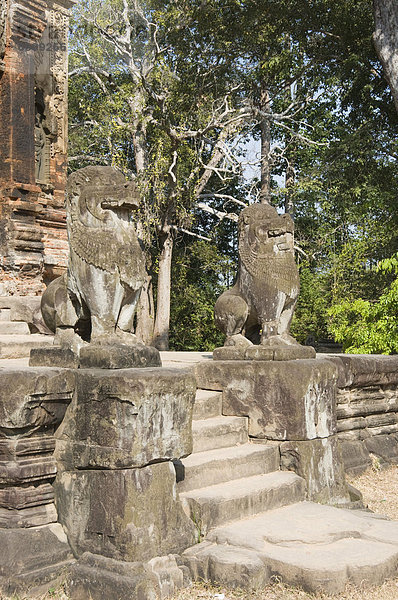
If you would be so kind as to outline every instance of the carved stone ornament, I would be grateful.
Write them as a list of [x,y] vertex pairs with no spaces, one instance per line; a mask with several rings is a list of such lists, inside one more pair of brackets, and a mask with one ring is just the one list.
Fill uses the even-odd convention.
[[215,350],[214,358],[230,359],[247,358],[270,360],[276,358],[275,349],[279,359],[313,356],[315,351],[311,348],[302,348],[290,334],[289,329],[299,292],[299,276],[294,257],[293,242],[294,224],[289,214],[279,215],[270,204],[253,204],[242,211],[239,220],[239,262],[238,273],[235,285],[220,296],[215,305],[215,321],[217,326],[227,337],[224,348]]

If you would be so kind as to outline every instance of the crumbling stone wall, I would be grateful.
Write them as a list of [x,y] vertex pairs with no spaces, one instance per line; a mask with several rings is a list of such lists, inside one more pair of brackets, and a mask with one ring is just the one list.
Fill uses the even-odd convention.
[[363,356],[347,355],[332,359],[339,366],[339,373],[337,397],[337,435],[342,451],[346,471],[353,474],[360,473],[372,464],[372,460],[377,460],[381,463],[398,463],[398,357],[392,356]]
[[66,179],[67,107],[67,45],[68,11],[75,0],[5,0],[0,13],[0,138],[2,142],[0,149],[0,270],[2,295],[38,295],[45,287],[44,283],[61,274],[66,267],[68,249],[64,205],[64,192]]
[[57,512],[55,507],[53,483],[57,469],[54,453],[55,445],[55,432],[63,418],[67,407],[71,400],[75,385],[73,372],[63,369],[30,369],[14,367],[1,369],[0,404],[0,546],[1,550],[0,571],[0,597],[12,595],[22,587],[44,582],[58,575],[72,561],[72,555],[62,528],[57,522]]

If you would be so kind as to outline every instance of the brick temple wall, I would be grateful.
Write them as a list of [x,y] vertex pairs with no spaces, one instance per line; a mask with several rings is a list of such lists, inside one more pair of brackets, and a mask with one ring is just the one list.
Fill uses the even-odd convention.
[[63,272],[66,267],[68,250],[64,204],[64,193],[66,180],[67,126],[67,38],[69,10],[74,0],[47,1],[43,0],[6,0],[0,12],[0,138],[2,142],[0,149],[0,295],[35,295],[41,293],[49,281]]

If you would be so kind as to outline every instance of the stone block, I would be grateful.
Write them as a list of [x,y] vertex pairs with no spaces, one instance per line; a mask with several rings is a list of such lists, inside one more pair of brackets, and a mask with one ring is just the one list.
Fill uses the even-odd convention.
[[14,529],[0,529],[0,546],[1,550],[0,571],[0,597],[22,592],[29,588],[41,585],[52,580],[61,574],[74,560],[64,532],[58,523],[44,526],[25,529],[20,528]]
[[[215,348],[213,352],[213,360],[220,360],[224,361],[229,360],[244,360],[245,358],[246,348],[237,346],[225,346],[223,347]],[[269,351],[269,356],[268,360],[272,360],[272,351]]]
[[26,358],[30,356],[30,351],[35,348],[51,347],[54,339],[50,336],[39,334],[31,334],[29,335],[7,336],[0,336],[0,359]]
[[379,414],[375,414],[366,416],[366,427],[371,428],[381,427],[391,425],[395,425],[398,421],[397,417],[397,413],[389,412],[391,413]]
[[174,466],[170,461],[136,469],[106,471],[102,470],[77,471],[58,473],[55,487],[59,520],[64,527],[74,553],[79,556],[85,552],[89,552],[118,560],[135,562],[151,559],[156,556],[180,552],[195,542],[195,525],[184,513],[176,492],[176,486]]
[[340,419],[349,418],[359,416],[375,415],[379,413],[396,412],[398,411],[398,404],[395,402],[388,402],[386,401],[382,402],[378,400],[362,402],[355,402],[339,403],[337,409],[337,418]]
[[253,515],[269,511],[283,505],[303,502],[306,498],[306,484],[303,479],[292,472],[275,471],[277,472],[268,473],[225,482],[181,493],[180,497],[185,510],[195,522],[198,528],[199,537],[205,536],[215,527],[233,521],[243,520]]
[[10,529],[35,527],[57,522],[57,513],[53,503],[49,504],[48,501],[48,497],[46,497],[43,502],[39,497],[39,501],[38,505],[31,507],[24,507],[16,509],[8,508],[0,508],[0,527]]
[[336,356],[329,356],[328,360],[332,361],[338,368],[338,387],[342,388],[353,387],[353,386],[362,387],[369,385],[373,386],[380,385],[389,385],[398,383],[398,356],[364,355],[351,355],[345,354]]
[[5,321],[0,323],[0,335],[29,335],[30,331],[27,323],[23,322],[15,321]]
[[52,485],[49,483],[44,483],[40,485],[24,487],[11,486],[0,489],[0,508],[13,509],[22,509],[52,502],[54,497]]
[[363,434],[367,433],[367,430],[363,429],[357,430],[350,430],[342,432],[339,432],[338,435],[339,440],[344,441],[351,441],[362,440],[363,438]]
[[53,456],[41,451],[39,448],[33,456],[20,456],[14,461],[5,460],[0,462],[0,486],[5,486],[21,484],[32,484],[44,479],[53,478],[56,473],[56,464]]
[[365,440],[364,443],[366,450],[381,460],[381,462],[398,464],[398,434],[394,433],[389,435],[374,435]]
[[134,600],[146,600],[150,598],[157,598],[161,599],[172,596],[183,584],[183,567],[178,567],[173,556],[157,557],[146,563],[140,562],[123,562],[86,552],[71,568],[68,577],[68,589],[71,600],[80,600],[85,597],[94,600],[123,600],[127,598]]
[[267,585],[271,576],[271,570],[261,559],[256,552],[240,547],[235,547],[227,545],[219,545],[204,541],[185,551],[182,556],[182,560],[190,569],[195,580],[210,580],[231,588],[239,588],[247,590],[260,589]]
[[398,424],[390,424],[392,425],[388,425],[374,426],[366,430],[371,434],[366,437],[381,435],[385,435],[394,434],[398,432]]
[[345,472],[351,475],[358,475],[363,472],[369,467],[371,466],[371,459],[363,441],[357,440],[352,440],[340,439],[339,443],[342,455]]
[[138,343],[135,345],[123,345],[125,344],[104,346],[91,344],[80,349],[80,368],[120,369],[151,367],[161,367],[161,361],[159,352],[156,348]]
[[249,435],[258,438],[277,440],[302,440],[328,437],[336,432],[336,403],[335,394],[337,369],[329,360],[315,359],[289,361],[218,361],[198,363],[194,368],[199,388],[223,391],[223,415],[249,416]]
[[214,349],[213,356],[213,360],[235,360],[282,361],[300,359],[306,359],[315,358],[316,354],[314,348],[309,346],[302,346],[298,344],[296,345],[280,347],[274,346],[252,345],[248,347],[234,346],[226,346]]
[[272,348],[259,345],[254,345],[245,349],[245,353],[244,358],[247,360],[274,360],[274,351]]
[[339,419],[337,423],[337,431],[339,432],[350,431],[358,429],[363,429],[367,427],[366,419],[362,416],[355,416],[357,417],[349,418]]
[[59,425],[71,400],[75,384],[73,372],[67,370],[47,369],[36,369],[0,368],[0,425],[1,437],[7,437],[8,434],[13,435],[18,429],[18,434],[26,435],[32,431],[44,430],[49,434]]
[[20,457],[24,457],[25,462],[28,457],[38,453],[49,454],[53,453],[55,446],[55,440],[53,436],[38,435],[26,438],[0,438],[0,461],[5,461],[9,460],[16,461]]
[[79,357],[72,349],[53,346],[54,347],[34,348],[30,351],[29,367],[35,367],[39,366],[48,367],[60,367],[74,369],[79,367]]
[[222,408],[222,394],[218,392],[209,391],[205,390],[197,390],[194,407],[193,414],[193,420],[201,420],[210,418],[218,416],[221,416]]
[[80,368],[121,369],[151,367],[161,367],[161,361],[159,351],[155,348],[141,344],[131,345],[121,344],[117,345],[102,346],[94,344],[90,344],[81,348],[78,355],[72,348],[57,346],[31,349],[30,355],[29,366],[35,367],[40,366],[51,367]]
[[349,493],[346,483],[340,447],[336,435],[328,438],[305,441],[284,442],[280,444],[281,464],[282,469],[293,470],[307,482],[308,499],[318,503],[340,505],[350,503]]
[[248,428],[247,418],[243,417],[230,417],[221,416],[217,417],[194,421],[192,425],[193,441],[193,452],[198,453],[211,450],[235,446],[246,443],[248,438]]
[[[253,551],[271,573],[290,585],[299,586],[310,593],[314,598],[336,594],[344,595],[344,589],[349,581],[358,586],[376,585],[396,575],[398,555],[398,524],[368,512],[343,509],[311,502],[302,502],[259,514],[249,519],[229,523],[210,532],[207,539],[219,546],[220,554],[229,549]],[[203,543],[196,546],[193,551],[195,562],[200,564],[195,569],[206,573],[207,551],[201,559],[200,550]],[[252,561],[247,555],[247,562]]]
[[192,413],[195,396],[196,384],[193,376],[181,370],[165,369],[132,369],[118,371],[84,370],[76,371],[76,392],[74,400],[58,433],[57,455],[66,468],[95,468],[116,469],[143,466],[156,461],[180,458],[192,452]]
[[315,349],[311,346],[295,345],[291,347],[276,347],[274,350],[274,360],[279,361],[283,361],[301,359],[315,359],[316,355]]

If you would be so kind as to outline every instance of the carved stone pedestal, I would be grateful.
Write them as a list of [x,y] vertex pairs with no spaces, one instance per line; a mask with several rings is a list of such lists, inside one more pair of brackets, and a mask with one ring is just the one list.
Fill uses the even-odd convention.
[[52,484],[56,474],[56,463],[53,455],[55,446],[54,432],[61,421],[73,394],[75,378],[71,372],[52,369],[23,369],[1,368],[0,373],[0,549],[0,592],[6,594],[51,580],[71,562],[72,554],[61,526],[57,522],[57,514],[54,503],[54,492]]
[[70,574],[70,594],[75,599],[108,600],[112,598],[148,598],[182,585],[183,573],[170,555],[180,553],[195,542],[195,525],[183,512],[176,489],[176,479],[173,461],[189,454],[192,450],[191,420],[196,386],[193,376],[179,370],[148,368],[116,370],[82,369],[76,371],[76,393],[57,435],[58,472],[55,485],[58,514],[74,553],[78,560]]

